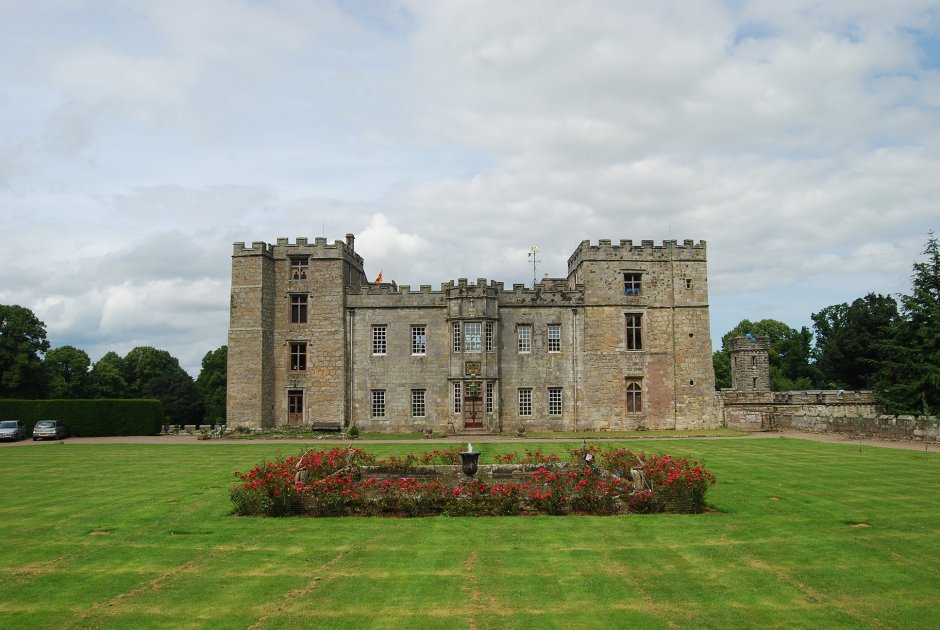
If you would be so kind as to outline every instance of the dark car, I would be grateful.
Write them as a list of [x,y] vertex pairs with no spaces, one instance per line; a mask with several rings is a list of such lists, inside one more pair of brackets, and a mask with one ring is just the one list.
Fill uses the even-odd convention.
[[4,420],[0,422],[0,440],[5,441],[15,441],[25,439],[26,435],[26,426],[22,421],[12,420]]
[[65,439],[68,435],[68,431],[61,421],[55,420],[39,420],[34,426],[32,436],[33,440],[48,439]]

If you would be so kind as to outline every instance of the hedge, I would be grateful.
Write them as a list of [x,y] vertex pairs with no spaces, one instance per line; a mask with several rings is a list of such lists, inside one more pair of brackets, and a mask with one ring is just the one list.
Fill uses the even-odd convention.
[[154,435],[159,433],[163,420],[163,408],[160,400],[142,399],[96,399],[82,400],[74,399],[52,400],[0,400],[0,420],[20,420],[26,423],[29,434],[38,420],[51,419],[62,421],[67,428],[70,436],[83,437],[130,435]]

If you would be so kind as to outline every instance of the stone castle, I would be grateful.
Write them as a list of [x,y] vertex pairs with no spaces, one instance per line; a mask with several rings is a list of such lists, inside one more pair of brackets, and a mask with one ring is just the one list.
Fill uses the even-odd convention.
[[450,431],[684,429],[720,426],[719,402],[715,395],[710,335],[705,243],[663,241],[582,242],[568,260],[568,278],[545,278],[530,288],[487,280],[446,282],[437,290],[368,281],[351,233],[342,241],[300,239],[234,244],[228,358],[227,420],[230,427],[258,428],[291,425],[325,428],[357,427],[364,431]]

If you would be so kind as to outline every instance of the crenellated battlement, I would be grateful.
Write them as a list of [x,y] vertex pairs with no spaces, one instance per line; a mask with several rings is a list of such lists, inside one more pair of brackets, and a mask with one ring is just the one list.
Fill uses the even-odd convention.
[[293,243],[287,237],[278,237],[275,244],[269,244],[263,241],[252,242],[251,247],[246,247],[242,241],[234,243],[233,256],[242,256],[263,255],[279,259],[297,256],[308,256],[315,259],[322,259],[343,258],[356,263],[361,268],[364,262],[362,257],[355,253],[353,246],[354,239],[353,235],[349,234],[346,241],[339,240],[329,243],[325,237],[316,237],[312,244],[307,237],[297,237]]
[[233,256],[243,256],[262,255],[270,257],[273,257],[274,251],[274,246],[262,241],[256,241],[251,243],[251,246],[246,246],[244,242],[237,242],[233,244]]
[[578,267],[581,262],[588,261],[635,261],[639,262],[682,261],[706,262],[706,244],[704,240],[698,242],[688,239],[684,240],[681,245],[675,240],[666,240],[657,246],[653,240],[642,240],[639,245],[635,245],[633,240],[624,239],[615,244],[610,239],[601,239],[595,246],[587,239],[582,242],[568,260],[569,273]]

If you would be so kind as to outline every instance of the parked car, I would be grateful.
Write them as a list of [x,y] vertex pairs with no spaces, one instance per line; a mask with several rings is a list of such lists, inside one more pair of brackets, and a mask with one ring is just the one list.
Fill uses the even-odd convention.
[[26,435],[26,426],[22,421],[12,420],[4,420],[0,422],[0,440],[7,441],[15,441],[25,439]]
[[50,438],[58,440],[68,437],[68,432],[66,427],[58,420],[41,420],[36,422],[34,427],[32,436],[33,440],[46,439]]

